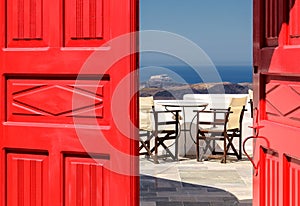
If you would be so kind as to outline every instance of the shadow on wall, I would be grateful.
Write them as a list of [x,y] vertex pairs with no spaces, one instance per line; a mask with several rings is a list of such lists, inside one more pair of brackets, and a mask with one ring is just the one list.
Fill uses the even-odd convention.
[[140,205],[143,206],[155,205],[156,206],[186,206],[213,205],[234,206],[238,205],[245,206],[252,206],[252,200],[244,200],[240,202],[234,195],[224,190],[212,187],[181,182],[159,178],[153,177],[154,176],[140,175]]

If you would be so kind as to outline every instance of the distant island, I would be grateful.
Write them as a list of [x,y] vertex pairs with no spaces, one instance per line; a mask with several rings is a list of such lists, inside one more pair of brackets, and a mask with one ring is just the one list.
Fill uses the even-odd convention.
[[188,84],[180,83],[175,81],[166,74],[161,74],[159,75],[155,75],[150,77],[148,81],[142,82],[140,84],[140,96],[154,96],[154,99],[182,99],[184,94],[192,94],[190,93],[199,94],[208,94],[206,93],[214,94],[218,94],[222,93],[229,94],[248,94],[248,89],[252,89],[252,83],[250,82],[235,83],[227,82],[205,83]]

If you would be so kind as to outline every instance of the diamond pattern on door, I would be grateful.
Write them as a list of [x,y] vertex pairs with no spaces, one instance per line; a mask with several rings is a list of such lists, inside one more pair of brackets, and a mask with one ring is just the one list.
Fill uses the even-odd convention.
[[294,83],[287,81],[277,81],[277,83],[273,82],[266,84],[266,111],[268,119],[274,121],[278,122],[287,123],[291,125],[297,125],[300,120],[299,113],[300,115],[300,108],[299,104],[300,100],[300,83]]
[[[69,119],[75,116],[85,118],[96,118],[103,119],[104,115],[104,107],[107,96],[105,94],[107,91],[107,81],[101,81],[99,82],[91,80],[83,81],[85,80],[80,81],[75,84],[75,80],[24,80],[10,79],[8,82],[8,120],[13,120],[17,121],[29,117],[40,117],[44,118],[46,122],[52,121],[57,122],[66,120],[67,122],[71,121]],[[76,101],[81,102],[78,104],[73,104],[73,95],[76,95]]]

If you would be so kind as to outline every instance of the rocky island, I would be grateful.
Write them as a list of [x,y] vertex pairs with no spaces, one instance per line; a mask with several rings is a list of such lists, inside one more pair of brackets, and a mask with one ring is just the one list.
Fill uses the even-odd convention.
[[218,94],[222,93],[229,94],[248,94],[248,89],[252,89],[252,83],[250,82],[237,83],[225,82],[206,83],[186,84],[176,82],[166,74],[159,75],[151,76],[148,81],[140,83],[140,96],[154,96],[154,98],[158,100],[161,99],[182,99],[184,94],[208,94],[206,93],[214,94]]

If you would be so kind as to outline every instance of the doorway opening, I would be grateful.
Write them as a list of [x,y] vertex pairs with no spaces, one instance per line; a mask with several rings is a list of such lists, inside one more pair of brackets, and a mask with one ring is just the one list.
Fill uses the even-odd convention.
[[[140,31],[154,30],[164,32],[172,38],[176,35],[181,40],[192,43],[202,50],[198,56],[177,42],[171,45],[174,50],[182,50],[182,56],[176,52],[165,53],[159,49],[150,51],[142,51],[140,55],[140,96],[153,96],[156,104],[165,101],[172,101],[188,99],[190,95],[203,100],[211,94],[216,95],[222,95],[223,101],[227,100],[235,95],[248,96],[252,88],[252,0],[246,1],[229,0],[224,2],[218,1],[200,1],[194,0],[187,2],[176,0],[157,1],[159,0],[150,1],[140,0]],[[154,164],[148,157],[140,156],[141,194],[141,205],[151,202],[164,205],[179,202],[193,202],[202,201],[200,196],[205,194],[211,198],[204,198],[208,202],[219,202],[222,197],[227,204],[232,205],[239,203],[251,204],[252,198],[252,166],[244,156],[241,160],[222,165],[219,160],[211,160],[198,163],[194,157],[196,151],[193,139],[188,143],[179,140],[179,161],[174,161],[169,158],[160,159],[159,164]],[[253,124],[249,108],[244,117],[244,131],[243,138],[251,136],[252,130],[247,127]],[[194,114],[191,108],[187,113],[186,119],[191,119],[189,127],[193,136],[195,132]],[[204,70],[210,71],[212,68],[218,74],[217,78],[208,79]],[[164,44],[168,38],[162,40],[154,37],[152,44],[158,40],[158,45]],[[190,62],[196,62],[202,58],[203,65],[191,65]],[[247,151],[252,150],[252,145],[249,141]],[[147,43],[141,38],[141,48]],[[183,139],[183,131],[178,137]],[[172,148],[172,142],[166,146]],[[181,122],[181,129],[186,125]],[[182,194],[190,194],[188,198]],[[189,54],[190,60],[184,54]],[[195,189],[200,192],[194,194]],[[213,192],[220,195],[213,196]],[[209,67],[204,62],[209,62]]]

